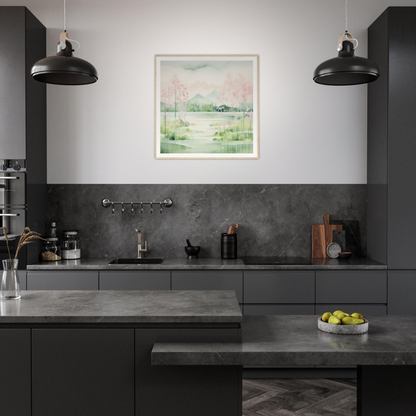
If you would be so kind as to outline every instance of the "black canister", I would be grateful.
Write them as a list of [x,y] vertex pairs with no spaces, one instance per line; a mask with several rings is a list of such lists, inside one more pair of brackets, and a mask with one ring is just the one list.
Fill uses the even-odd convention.
[[224,259],[236,259],[237,257],[237,235],[236,233],[232,234],[222,233],[221,236],[221,258]]

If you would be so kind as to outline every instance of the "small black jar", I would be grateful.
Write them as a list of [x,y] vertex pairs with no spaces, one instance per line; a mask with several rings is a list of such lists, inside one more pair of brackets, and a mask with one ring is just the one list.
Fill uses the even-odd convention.
[[236,233],[232,234],[222,233],[221,236],[221,258],[224,259],[236,259],[237,257],[237,235]]

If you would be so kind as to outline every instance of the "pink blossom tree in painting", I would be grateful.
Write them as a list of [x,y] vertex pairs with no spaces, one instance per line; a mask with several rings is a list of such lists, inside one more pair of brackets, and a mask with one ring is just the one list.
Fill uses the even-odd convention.
[[167,128],[167,109],[172,106],[171,105],[172,92],[170,88],[166,87],[162,89],[161,94],[161,101],[164,105],[164,115],[163,119],[164,125],[164,133],[166,136]]
[[160,111],[160,132],[165,142],[161,144],[161,153],[249,153],[253,151],[253,143],[254,135],[253,126],[254,122],[253,103],[253,75],[255,67],[253,61],[243,60],[211,60],[199,61],[196,57],[195,61],[189,60],[172,60],[166,64],[166,69],[160,80]]

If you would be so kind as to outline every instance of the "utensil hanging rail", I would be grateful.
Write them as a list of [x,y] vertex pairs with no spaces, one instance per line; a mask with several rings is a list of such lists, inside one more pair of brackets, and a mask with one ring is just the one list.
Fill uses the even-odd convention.
[[101,203],[104,208],[112,207],[112,213],[115,214],[115,205],[121,205],[121,213],[123,214],[125,211],[125,206],[129,206],[130,211],[133,215],[135,209],[135,205],[140,207],[140,211],[142,215],[144,211],[144,205],[150,205],[150,213],[153,213],[153,205],[159,206],[159,211],[162,215],[163,207],[170,208],[173,204],[173,200],[168,197],[162,201],[158,202],[154,201],[150,202],[142,201],[139,202],[135,201],[128,202],[122,201],[112,201],[108,198],[104,198]]

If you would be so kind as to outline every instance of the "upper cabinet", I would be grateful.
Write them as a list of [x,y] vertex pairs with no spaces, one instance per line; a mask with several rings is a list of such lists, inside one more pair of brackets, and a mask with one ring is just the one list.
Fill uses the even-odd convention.
[[20,7],[0,7],[0,144],[0,159],[27,159],[29,165],[31,156],[39,160],[39,152],[45,151],[45,161],[46,159],[46,85],[33,80],[30,75],[30,69],[36,61],[46,56],[46,29],[27,8]]
[[414,235],[416,235],[416,119],[415,115],[416,103],[415,85],[416,61],[416,7],[390,7],[369,27],[368,38],[368,57],[378,64],[380,69],[380,77],[378,81],[368,85],[368,240],[367,245],[368,257],[388,265],[388,269],[416,269],[416,257],[414,253]]

